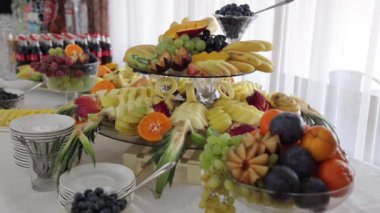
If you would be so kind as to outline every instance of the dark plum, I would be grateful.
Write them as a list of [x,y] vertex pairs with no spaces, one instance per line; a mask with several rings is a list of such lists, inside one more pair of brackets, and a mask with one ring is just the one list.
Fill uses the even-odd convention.
[[323,193],[321,194],[311,194],[303,196],[299,196],[295,197],[295,203],[298,207],[306,209],[309,209],[315,212],[321,212],[325,210],[326,210],[326,206],[328,205],[330,199],[329,195],[324,192],[328,192],[328,189],[326,185],[323,181],[318,178],[314,177],[310,177],[301,181],[299,193]]
[[295,143],[300,140],[303,136],[304,132],[304,127],[302,118],[298,115],[294,113],[286,112],[280,114],[273,119],[270,124],[270,133],[273,135],[279,134],[281,144],[282,144],[286,145]]
[[281,156],[280,161],[282,165],[287,166],[295,171],[300,179],[305,178],[311,176],[312,172],[314,171],[316,167],[316,163],[311,155],[307,150],[302,147],[298,146],[295,146],[290,148]]
[[269,194],[273,199],[280,200],[285,200],[291,198],[288,194],[289,193],[294,193],[298,192],[299,186],[299,179],[297,175],[293,170],[288,167],[284,166],[276,166],[265,176],[264,183],[264,188],[266,189],[275,192]]

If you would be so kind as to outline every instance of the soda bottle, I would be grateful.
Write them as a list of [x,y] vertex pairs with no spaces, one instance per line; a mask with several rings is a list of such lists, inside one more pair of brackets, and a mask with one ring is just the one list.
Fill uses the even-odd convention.
[[110,37],[108,35],[104,35],[103,34],[101,43],[102,53],[102,64],[112,63],[112,50],[111,46]]
[[89,49],[86,35],[82,34],[77,34],[75,43],[81,47],[84,51],[85,52],[89,52]]
[[48,54],[49,49],[53,47],[52,42],[52,41],[51,37],[47,34],[41,34],[40,37],[40,46],[43,56],[49,55]]
[[29,64],[29,49],[27,39],[24,35],[19,35],[18,38],[16,50],[16,60],[17,66],[26,65],[24,64]]
[[64,47],[63,39],[61,35],[54,33],[52,34],[51,34],[53,38],[52,43],[54,48],[55,48],[59,47],[63,49]]
[[73,34],[69,33],[64,33],[62,34],[64,38],[64,47],[65,47],[69,44],[75,44],[75,36]]
[[42,52],[39,44],[38,37],[36,34],[32,34],[29,36],[30,46],[30,51],[29,55],[30,63],[33,62],[39,62],[42,58]]
[[92,34],[91,37],[89,44],[89,46],[90,52],[100,60],[101,60],[102,56],[102,50],[100,44],[100,35],[96,33],[94,34]]

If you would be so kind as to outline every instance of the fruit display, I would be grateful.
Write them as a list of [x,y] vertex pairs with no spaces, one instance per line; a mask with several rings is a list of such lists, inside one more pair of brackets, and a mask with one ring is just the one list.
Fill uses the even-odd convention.
[[127,199],[118,199],[118,194],[106,194],[102,188],[98,187],[93,190],[89,189],[85,190],[83,193],[79,193],[74,194],[73,202],[72,203],[70,212],[75,213],[83,213],[88,212],[101,213],[108,212],[117,213],[121,212],[126,208],[127,204]]
[[180,23],[173,22],[169,29],[163,34],[159,36],[157,45],[153,45],[147,44],[134,46],[128,49],[125,54],[124,59],[134,70],[145,73],[171,76],[194,77],[221,77],[241,75],[251,73],[256,70],[266,72],[273,72],[273,65],[271,61],[256,52],[269,51],[273,48],[270,42],[256,40],[242,41],[238,41],[228,44],[226,35],[218,35],[212,34],[212,30],[214,23],[212,18],[209,17],[201,20],[193,21],[186,18]]
[[95,56],[90,55],[84,52],[80,46],[74,44],[70,44],[66,46],[65,50],[59,47],[49,49],[47,56],[44,56],[40,62],[36,62],[29,64],[33,69],[45,75],[46,79],[47,87],[52,90],[61,91],[82,92],[90,90],[96,82],[96,74],[98,70],[98,62]]
[[[276,211],[287,209],[291,211],[307,210],[312,211],[323,211],[331,209],[343,202],[349,195],[353,188],[354,174],[346,158],[342,155],[340,146],[334,134],[327,126],[307,126],[298,112],[288,112],[274,108],[266,110],[260,118],[259,124],[253,124],[254,128],[243,131],[238,135],[232,136],[228,133],[209,134],[200,157],[200,164],[203,171],[201,178],[204,190],[201,195],[200,208],[204,208],[206,212],[212,211],[217,212],[235,212],[233,205],[235,199],[243,200],[250,207],[259,211],[269,210]],[[222,115],[220,105],[222,100],[215,102],[216,108],[210,109]]]

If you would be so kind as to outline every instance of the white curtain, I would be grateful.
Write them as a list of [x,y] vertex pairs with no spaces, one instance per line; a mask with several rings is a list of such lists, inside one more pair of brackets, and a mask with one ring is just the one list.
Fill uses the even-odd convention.
[[[274,45],[274,50],[266,55],[274,60],[275,72],[270,75],[261,73],[254,73],[244,78],[262,84],[267,91],[282,91],[302,97],[312,106],[324,114],[331,123],[335,125],[340,136],[342,145],[350,156],[363,160],[380,167],[380,131],[380,66],[380,0],[296,0],[287,6],[262,13],[251,25],[242,39],[259,39],[272,41]],[[235,3],[239,4],[248,3],[253,11],[258,10],[271,5],[278,1],[268,0],[127,0],[111,0],[110,5],[110,14],[111,32],[115,61],[121,63],[126,49],[133,45],[149,43],[157,43],[158,35],[162,34],[173,21],[180,21],[187,16],[193,19],[197,19],[209,16],[217,9],[228,3]]]

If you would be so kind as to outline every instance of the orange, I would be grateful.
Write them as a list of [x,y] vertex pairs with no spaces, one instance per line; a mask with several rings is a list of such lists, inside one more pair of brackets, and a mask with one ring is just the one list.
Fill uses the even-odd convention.
[[98,70],[97,75],[98,77],[102,77],[107,74],[110,73],[111,73],[111,71],[108,67],[104,65],[100,65]]
[[278,109],[269,109],[271,110],[267,110],[263,115],[260,120],[260,125],[259,123],[260,128],[260,132],[262,135],[266,135],[266,134],[269,130],[270,124],[274,117],[275,117],[279,114],[283,112],[282,111]]
[[330,159],[321,163],[318,169],[318,175],[321,180],[326,184],[330,191],[339,189],[344,187],[351,183],[353,180],[353,172],[352,170],[346,162],[340,160],[334,159]]
[[336,140],[332,132],[328,129],[322,126],[313,126],[308,129],[304,135],[301,141],[301,145],[310,153],[317,162],[321,162],[323,161],[331,158],[336,154],[338,145]]
[[158,142],[162,140],[165,133],[171,129],[172,125],[170,119],[165,114],[158,112],[153,112],[143,117],[140,121],[138,125],[138,132],[140,136],[141,137],[149,143],[153,144]]
[[111,81],[106,80],[102,80],[102,81],[97,82],[91,90],[91,93],[95,93],[99,91],[104,90],[111,91],[109,90],[115,89],[115,85],[110,82]]
[[79,56],[83,54],[84,52],[82,48],[78,45],[74,44],[68,44],[65,49],[65,55],[69,57],[74,56]]

